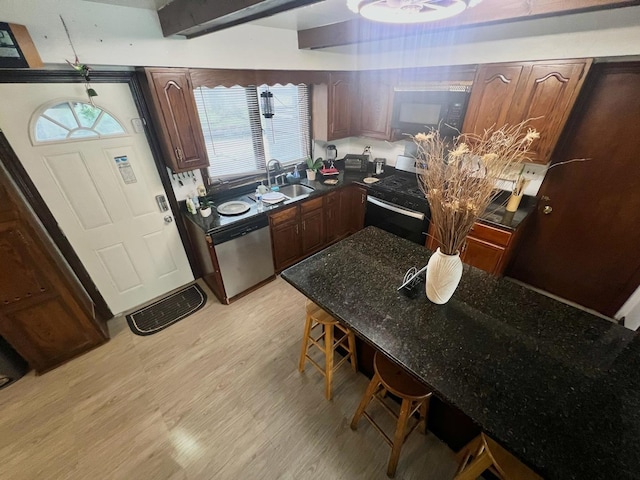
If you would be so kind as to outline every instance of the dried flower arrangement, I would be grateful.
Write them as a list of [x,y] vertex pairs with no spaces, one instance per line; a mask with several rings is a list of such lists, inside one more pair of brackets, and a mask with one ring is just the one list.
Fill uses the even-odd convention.
[[467,236],[475,221],[486,209],[499,192],[496,186],[497,180],[509,175],[523,163],[530,161],[530,149],[532,142],[539,138],[539,133],[534,129],[528,128],[528,120],[516,125],[507,125],[500,128],[487,130],[481,135],[463,134],[450,141],[441,137],[437,130],[419,134],[412,137],[418,148],[417,159],[419,184],[429,203],[435,236],[440,241],[442,254],[453,255],[462,250]]

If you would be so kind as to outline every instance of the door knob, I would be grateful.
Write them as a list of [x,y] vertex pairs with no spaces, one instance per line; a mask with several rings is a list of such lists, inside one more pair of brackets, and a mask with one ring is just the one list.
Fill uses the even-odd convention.
[[174,219],[170,216],[168,215],[164,217],[164,222],[168,224],[172,222],[173,220]]
[[553,208],[551,206],[547,205],[546,204],[543,208],[543,214],[548,215],[553,211]]

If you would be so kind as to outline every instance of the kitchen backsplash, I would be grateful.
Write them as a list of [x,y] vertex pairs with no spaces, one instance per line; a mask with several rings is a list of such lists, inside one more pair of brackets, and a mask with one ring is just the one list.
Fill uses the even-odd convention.
[[175,174],[168,168],[167,169],[168,173],[175,196],[177,201],[184,201],[188,197],[196,196],[196,186],[204,184],[200,170],[195,170],[187,173]]

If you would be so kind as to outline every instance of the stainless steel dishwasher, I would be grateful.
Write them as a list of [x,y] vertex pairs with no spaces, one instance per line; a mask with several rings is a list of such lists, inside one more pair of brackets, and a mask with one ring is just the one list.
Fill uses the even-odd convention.
[[266,215],[260,215],[248,221],[237,225],[232,225],[222,231],[211,236],[218,262],[227,298],[233,297],[256,285],[274,275],[275,271],[273,262],[271,238],[268,220]]

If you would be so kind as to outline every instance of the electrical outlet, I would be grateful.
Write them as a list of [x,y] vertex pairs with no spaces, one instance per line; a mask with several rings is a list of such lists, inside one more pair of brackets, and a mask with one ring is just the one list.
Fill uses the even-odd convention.
[[547,165],[542,165],[529,163],[525,165],[522,174],[523,178],[527,180],[532,180],[539,179],[543,178],[547,170]]

